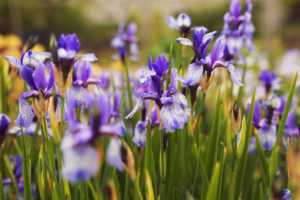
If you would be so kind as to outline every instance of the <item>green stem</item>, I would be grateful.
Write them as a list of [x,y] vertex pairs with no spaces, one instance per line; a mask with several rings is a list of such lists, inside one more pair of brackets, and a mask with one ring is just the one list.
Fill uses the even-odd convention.
[[30,200],[31,198],[31,185],[29,173],[28,168],[27,157],[25,145],[25,141],[24,136],[23,129],[21,126],[22,141],[22,145],[23,157],[22,162],[23,166],[23,170],[24,186],[24,199],[26,200]]
[[161,185],[160,192],[160,199],[164,199],[164,186],[165,182],[164,175],[164,156],[163,141],[163,130],[160,135],[160,150],[161,156],[160,154],[161,160],[160,159],[161,165],[161,174],[160,187]]
[[1,70],[0,68],[1,78],[1,101],[2,113],[6,113],[7,112],[6,107],[6,98],[7,98],[5,94],[6,92],[5,93],[6,88],[5,87],[4,70],[4,66],[2,65],[0,66]]
[[127,89],[128,93],[128,97],[130,109],[131,111],[133,108],[133,103],[132,96],[132,92],[130,84],[130,81],[128,65],[127,59],[125,57],[123,64],[124,64],[126,79]]
[[139,199],[142,200],[143,200],[143,197],[141,193],[138,181],[137,177],[135,181],[135,185],[138,195]]

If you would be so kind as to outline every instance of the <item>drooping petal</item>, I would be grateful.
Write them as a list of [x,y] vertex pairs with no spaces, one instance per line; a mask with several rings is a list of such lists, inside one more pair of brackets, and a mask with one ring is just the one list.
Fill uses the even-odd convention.
[[19,59],[13,56],[4,56],[5,60],[6,60],[11,64],[17,67],[17,68],[21,68],[22,66],[22,65]]
[[185,82],[186,85],[189,86],[193,86],[198,84],[201,79],[203,72],[203,66],[199,64],[195,63],[191,63],[193,64],[190,64],[188,68],[186,77]]
[[15,122],[17,126],[27,127],[31,124],[33,119],[35,115],[31,107],[26,101],[25,99],[20,98],[19,101],[19,115]]
[[177,20],[173,17],[172,16],[168,16],[167,19],[167,23],[168,27],[172,29],[176,29],[179,28],[178,23],[177,25]]
[[32,77],[34,81],[35,85],[38,91],[41,87],[43,91],[47,88],[47,79],[45,73],[44,65],[43,64],[39,64],[35,67],[35,71],[32,73]]
[[228,69],[229,72],[231,77],[232,81],[239,86],[243,86],[243,84],[238,77],[236,70],[234,66],[235,65],[230,64],[227,69]]
[[25,99],[33,97],[38,97],[39,96],[39,92],[35,90],[31,90],[26,92],[21,94],[21,98]]
[[38,90],[38,88],[36,88],[35,83],[32,76],[34,71],[30,68],[26,66],[22,66],[20,71],[20,75],[22,79],[23,78],[27,84],[28,84],[30,88],[34,90]]
[[72,123],[71,126],[69,126],[62,140],[60,148],[63,150],[68,149],[79,145],[83,145],[86,144],[92,139],[94,135],[91,128],[87,125],[82,123]]
[[169,132],[173,132],[177,129],[182,129],[184,126],[185,121],[184,112],[182,108],[179,104],[175,103],[171,103],[173,104],[167,104],[162,107],[160,111],[160,115],[161,121],[165,130]]
[[99,155],[96,149],[89,145],[83,145],[75,147],[66,149],[63,150],[63,169],[62,171],[63,175],[68,181],[73,182],[85,181],[89,179],[95,174],[96,174],[99,168]]
[[140,121],[136,124],[134,132],[134,136],[132,140],[137,146],[141,147],[145,147],[146,143],[147,129],[147,121]]
[[106,159],[107,161],[111,166],[116,168],[120,171],[124,170],[123,169],[122,160],[122,156],[121,152],[122,144],[120,139],[118,138],[112,137],[109,145],[107,150]]
[[175,40],[177,41],[177,42],[183,45],[189,46],[193,46],[193,42],[187,38],[183,38],[181,37]]

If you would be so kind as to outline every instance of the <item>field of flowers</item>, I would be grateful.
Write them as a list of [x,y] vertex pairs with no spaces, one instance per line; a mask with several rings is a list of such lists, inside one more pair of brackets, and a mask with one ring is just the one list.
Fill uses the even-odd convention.
[[167,19],[165,25],[178,33],[178,38],[170,44],[169,52],[154,58],[150,54],[148,63],[139,69],[134,69],[130,66],[139,59],[138,39],[135,34],[138,30],[136,23],[120,24],[118,34],[110,41],[117,54],[111,56],[122,64],[122,70],[106,69],[99,70],[94,64],[99,61],[94,53],[82,54],[80,41],[76,34],[62,34],[57,38],[51,33],[49,47],[39,45],[36,37],[30,37],[24,44],[15,36],[1,36],[0,43],[3,54],[0,58],[0,110],[0,199],[76,199],[126,199],[171,199],[204,199],[208,200],[221,199],[233,200],[238,199],[266,199],[279,200],[300,199],[300,163],[299,120],[300,112],[298,100],[299,94],[296,69],[300,69],[300,52],[294,48],[270,62],[253,43],[254,26],[251,20],[252,4],[250,0],[243,4],[236,0],[232,0],[229,10],[224,16],[224,26],[222,31],[209,30],[203,26],[192,26],[192,20],[185,12]]

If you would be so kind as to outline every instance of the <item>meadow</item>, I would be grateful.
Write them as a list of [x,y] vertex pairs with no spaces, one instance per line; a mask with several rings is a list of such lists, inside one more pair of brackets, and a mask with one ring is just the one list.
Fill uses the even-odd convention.
[[[299,127],[300,109],[298,101],[299,87],[297,71],[300,67],[300,50],[282,51],[270,61],[253,42],[255,27],[252,21],[253,6],[251,0],[242,3],[238,0],[232,0],[229,8],[221,20],[224,25],[222,31],[209,30],[200,24],[194,25],[191,18],[185,13],[167,17],[164,24],[178,35],[177,39],[171,42],[168,50],[160,55],[150,55],[140,59],[138,29],[136,22],[121,23],[111,38],[111,46],[115,53],[111,57],[120,67],[99,69],[96,64],[99,60],[95,53],[84,53],[81,49],[85,45],[75,33],[57,35],[49,33],[49,46],[43,47],[35,36],[23,42],[15,35],[0,37],[1,50],[0,61],[0,199],[43,199],[99,199],[124,200],[139,199],[182,199],[231,200],[264,199],[281,200],[300,199],[300,156]],[[141,68],[132,67],[139,60],[148,60]]]

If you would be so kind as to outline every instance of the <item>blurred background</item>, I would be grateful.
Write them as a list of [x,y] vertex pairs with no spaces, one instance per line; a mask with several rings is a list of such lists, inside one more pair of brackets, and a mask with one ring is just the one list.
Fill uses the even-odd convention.
[[[128,22],[135,21],[138,25],[138,32],[141,64],[147,59],[146,53],[151,53],[157,55],[163,52],[167,52],[171,42],[175,42],[175,38],[179,36],[175,30],[168,29],[166,22],[166,17],[170,15],[176,17],[181,12],[186,12],[193,20],[192,25],[204,25],[210,30],[216,30],[220,32],[223,26],[223,16],[229,10],[230,0],[185,0],[181,1],[169,0],[0,0],[0,50],[3,50],[8,40],[3,38],[13,38],[11,34],[15,34],[20,37],[23,42],[30,36],[35,35],[39,36],[39,42],[47,48],[49,41],[50,33],[54,32],[57,37],[62,33],[77,33],[83,50],[90,52],[95,52],[100,59],[101,65],[105,65],[110,62],[110,58],[114,51],[110,48],[110,41],[117,34],[119,22]],[[277,51],[282,51],[292,48],[300,47],[300,0],[253,0],[253,20],[256,27],[255,38],[256,47],[270,56],[277,55]],[[245,5],[245,0],[241,0],[242,4]]]

